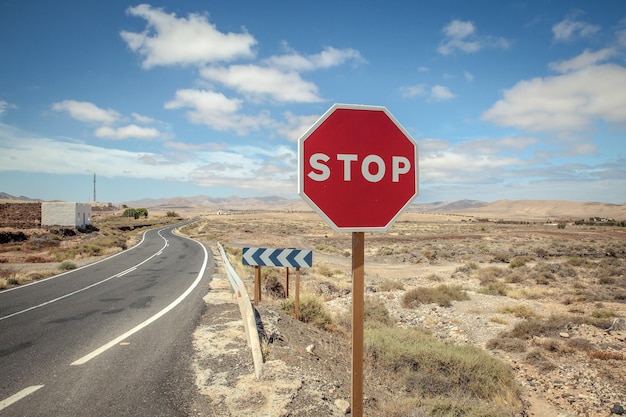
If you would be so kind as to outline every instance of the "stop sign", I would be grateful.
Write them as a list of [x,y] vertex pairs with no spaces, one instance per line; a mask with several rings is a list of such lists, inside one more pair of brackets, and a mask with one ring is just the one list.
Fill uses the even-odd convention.
[[306,132],[299,138],[299,193],[328,223],[334,230],[355,232],[364,231],[386,231],[418,193],[418,157],[417,144],[385,107],[356,105],[335,104]]

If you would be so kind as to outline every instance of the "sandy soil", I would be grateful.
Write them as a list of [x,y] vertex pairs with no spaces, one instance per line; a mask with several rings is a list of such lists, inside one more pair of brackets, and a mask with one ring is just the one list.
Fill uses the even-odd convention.
[[[564,229],[538,224],[501,225],[490,223],[473,223],[463,216],[405,214],[387,233],[366,233],[366,296],[381,299],[400,327],[423,327],[444,341],[479,346],[512,367],[524,392],[524,408],[519,415],[533,416],[606,416],[626,405],[626,329],[623,319],[626,315],[626,231],[620,228],[568,226]],[[224,415],[343,415],[350,400],[349,340],[340,334],[326,332],[296,321],[280,312],[278,301],[266,297],[258,309],[267,334],[265,372],[261,382],[253,380],[250,357],[238,352],[240,374],[233,376],[228,360],[223,359],[224,349],[207,347],[206,340],[231,340],[239,327],[235,313],[227,326],[220,329],[207,325],[198,330],[199,337],[205,344],[198,349],[201,361],[211,369],[198,384],[214,404],[222,404]],[[302,290],[322,295],[335,318],[349,313],[351,302],[351,234],[334,232],[316,215],[303,213],[259,215],[210,216],[191,233],[210,243],[218,241],[231,248],[247,246],[292,247],[314,249],[314,268],[303,271]],[[546,320],[553,316],[564,316],[572,319],[554,334],[537,334],[524,341],[525,352],[513,352],[487,347],[489,342],[525,319],[515,316],[514,311],[531,311],[537,320]],[[470,300],[454,302],[449,308],[428,303],[412,310],[401,306],[403,293],[413,288],[442,285],[461,285],[470,296]],[[528,257],[516,279],[506,283],[507,295],[484,294],[480,270],[496,267],[508,272],[512,259]],[[365,383],[366,415],[376,415],[375,402],[389,400],[390,392],[382,379],[373,376]],[[379,287],[387,280],[399,280],[404,289],[380,292]],[[226,399],[239,395],[257,399],[242,408]],[[556,270],[550,280],[540,280],[536,271],[546,266]],[[252,270],[238,265],[240,275],[250,286]],[[568,262],[571,258],[584,260],[582,266],[570,267]],[[580,319],[605,316],[607,320],[586,321]],[[207,298],[209,313],[216,303]],[[226,351],[234,353],[236,344],[231,343]],[[226,370],[215,361],[226,361]],[[209,296],[218,290],[212,287]]]

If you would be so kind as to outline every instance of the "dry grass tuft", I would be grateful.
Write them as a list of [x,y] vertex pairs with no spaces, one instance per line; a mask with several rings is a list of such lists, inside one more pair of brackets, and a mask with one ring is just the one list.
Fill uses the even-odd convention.
[[407,291],[402,298],[402,306],[406,308],[415,308],[422,304],[429,304],[434,303],[444,307],[448,307],[452,305],[452,301],[457,301],[468,300],[469,297],[465,291],[459,286],[453,286],[441,285],[435,288],[422,287]]

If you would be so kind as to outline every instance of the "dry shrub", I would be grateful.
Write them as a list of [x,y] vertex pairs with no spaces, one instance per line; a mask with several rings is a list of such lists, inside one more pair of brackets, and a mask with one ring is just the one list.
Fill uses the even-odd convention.
[[489,404],[470,398],[457,398],[439,396],[432,398],[418,398],[414,397],[396,398],[381,401],[374,406],[374,415],[390,417],[429,417],[433,416],[442,417],[510,417],[511,413],[507,410],[511,407],[505,404],[505,407]]
[[566,340],[566,344],[572,348],[581,351],[589,351],[594,349],[595,345],[588,340],[589,339],[579,338],[572,338]]
[[471,262],[457,268],[455,272],[459,272],[464,274],[469,275],[474,271],[479,269],[478,265],[473,262]]
[[573,256],[575,257],[571,257],[567,260],[567,264],[568,264],[575,267],[579,267],[584,266],[587,262],[584,258],[577,256]]
[[[424,408],[422,415],[463,416],[481,415],[480,416],[513,414],[520,406],[520,391],[512,371],[507,365],[480,349],[472,346],[458,346],[441,342],[419,330],[379,327],[369,329],[366,333],[366,354],[368,359],[375,366],[397,374],[396,382],[401,390],[415,393],[415,397],[425,397],[431,401],[430,405],[434,405],[434,401],[438,402],[442,408],[433,414],[433,409]],[[471,403],[492,410],[499,409],[502,414],[494,414],[483,411],[476,414],[470,411],[476,407],[464,409],[459,406]],[[420,406],[427,407],[423,402]]]
[[478,292],[483,294],[492,295],[503,296],[507,296],[508,292],[508,288],[505,283],[498,281],[490,282],[480,288]]
[[404,290],[404,285],[401,281],[397,280],[385,279],[378,287],[378,291],[383,292],[387,291]]
[[395,320],[390,315],[384,303],[379,299],[372,297],[366,297],[364,305],[364,321],[366,326],[389,326],[387,327],[395,326]]
[[408,308],[415,308],[422,304],[427,304],[434,303],[444,307],[451,306],[453,300],[454,301],[468,300],[470,298],[465,291],[459,286],[453,286],[441,285],[435,288],[421,287],[406,292],[401,301],[403,307]]
[[606,360],[616,360],[621,361],[626,360],[626,356],[621,353],[612,351],[589,350],[587,353],[588,356],[593,359]]
[[508,275],[508,271],[503,268],[495,266],[487,266],[489,267],[482,268],[478,270],[478,278],[481,285],[486,285],[490,283],[498,281],[500,278],[504,278]]
[[[299,320],[306,323],[309,323],[323,330],[333,330],[334,327],[332,317],[325,304],[320,298],[313,295],[307,294],[302,297],[299,301]],[[292,297],[283,301],[281,305],[282,310],[293,316],[295,313],[295,301]]]
[[525,319],[531,318],[538,317],[538,314],[531,308],[525,305],[519,305],[515,306],[507,306],[499,308],[498,313],[509,314],[519,318],[527,318]]
[[519,256],[512,259],[511,260],[509,264],[509,267],[513,269],[514,268],[518,268],[526,265],[528,261],[529,262],[533,260],[531,259],[534,259],[528,256]]
[[530,318],[516,324],[511,331],[504,334],[507,336],[524,340],[529,340],[536,336],[547,337],[551,337],[558,336],[558,334],[574,324],[579,324],[582,320],[575,318],[570,318],[562,316],[552,316],[547,319],[542,319]]
[[516,352],[521,353],[526,351],[526,344],[519,339],[506,336],[499,336],[488,341],[486,345],[487,349],[498,349],[507,352]]
[[525,358],[526,362],[531,365],[535,367],[542,372],[548,372],[556,369],[556,365],[555,365],[546,358],[543,355],[539,350],[533,350],[527,354]]

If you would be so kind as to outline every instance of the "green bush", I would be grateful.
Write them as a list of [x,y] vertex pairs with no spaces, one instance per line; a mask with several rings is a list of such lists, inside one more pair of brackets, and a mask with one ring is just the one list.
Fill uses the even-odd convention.
[[122,217],[125,217],[137,219],[139,216],[136,210],[132,208],[126,208],[122,214]]
[[147,218],[148,216],[148,210],[145,208],[137,208],[135,211],[137,217],[135,218],[142,217]]
[[59,265],[58,269],[62,271],[66,271],[76,269],[77,267],[75,263],[68,261],[64,261]]

